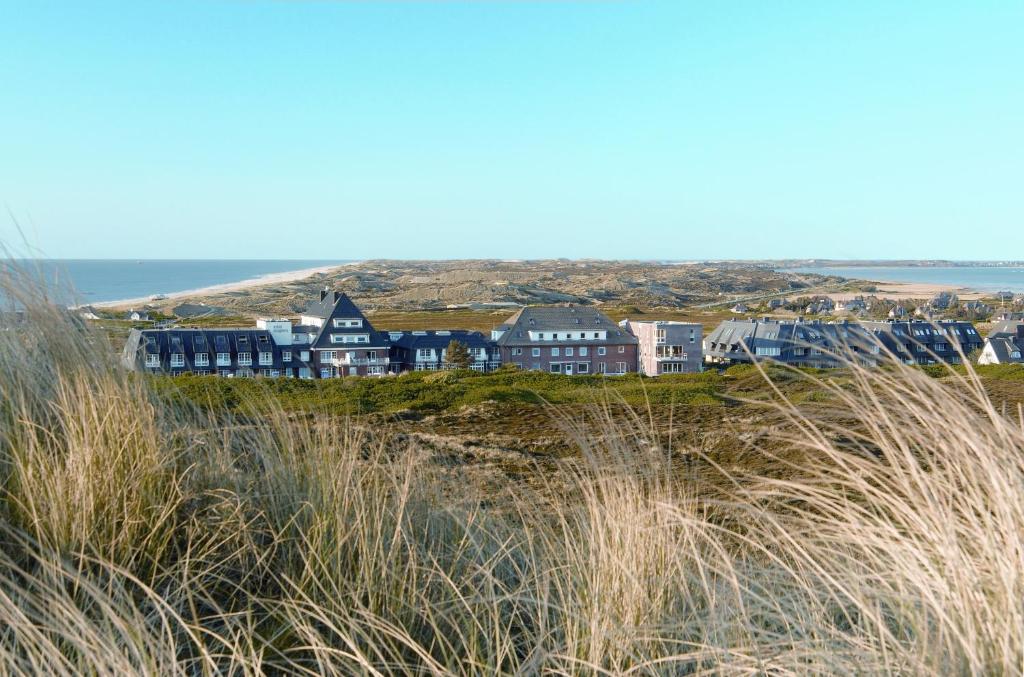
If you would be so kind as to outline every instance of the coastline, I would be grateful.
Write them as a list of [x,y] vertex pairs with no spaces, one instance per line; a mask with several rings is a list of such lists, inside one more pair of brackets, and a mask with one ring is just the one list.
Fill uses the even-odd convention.
[[851,292],[831,293],[823,294],[837,301],[851,299],[857,296],[864,296],[873,295],[898,300],[931,298],[941,292],[950,292],[955,294],[962,300],[978,300],[993,294],[968,287],[928,282],[908,282],[877,280],[866,280],[878,287],[876,292]]
[[224,283],[198,288],[166,293],[162,299],[154,300],[150,296],[95,302],[88,305],[98,308],[118,308],[126,306],[142,306],[198,296],[204,296],[221,293],[245,290],[266,285],[277,284],[299,281],[317,275],[331,272],[359,262],[350,262],[341,264],[316,267],[276,273],[270,273],[256,277],[234,282]]

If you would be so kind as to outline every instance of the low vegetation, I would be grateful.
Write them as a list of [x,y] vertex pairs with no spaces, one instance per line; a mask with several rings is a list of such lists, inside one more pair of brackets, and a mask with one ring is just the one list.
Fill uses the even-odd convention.
[[[682,674],[1019,674],[1024,662],[1024,424],[1016,409],[996,405],[974,370],[934,375],[906,367],[831,375],[774,371],[769,385],[755,368],[660,381],[552,377],[544,374],[436,374],[324,384],[189,379],[154,381],[120,371],[102,339],[46,306],[29,285],[8,291],[29,309],[28,322],[0,330],[0,672],[7,674]],[[470,466],[453,466],[395,425],[364,425],[363,411],[435,406],[442,410],[500,395],[540,400],[576,453],[497,490],[476,483]],[[744,463],[712,457],[699,447],[665,447],[651,431],[646,402],[675,399],[716,401],[714,411],[766,412],[764,428],[749,428]],[[633,416],[609,418],[609,406],[635,404]],[[574,402],[585,416],[568,416],[558,402]]]

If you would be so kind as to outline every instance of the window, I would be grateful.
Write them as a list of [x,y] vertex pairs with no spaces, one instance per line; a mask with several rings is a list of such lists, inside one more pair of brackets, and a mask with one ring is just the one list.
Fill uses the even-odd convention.
[[170,364],[172,368],[177,367],[184,367],[185,363],[184,354],[180,353],[172,353],[170,357]]
[[146,367],[160,367],[160,358],[158,354],[146,354]]
[[291,351],[282,351],[282,362],[290,362],[292,358],[292,354]]
[[336,328],[362,328],[362,319],[349,319],[335,318],[332,325]]
[[331,334],[331,343],[337,344],[360,343],[369,343],[369,335],[365,334]]
[[540,340],[544,340],[545,338],[545,333],[543,332],[539,332],[538,335],[538,339]]
[[599,337],[599,332],[593,332],[593,339],[598,339]]
[[597,353],[600,357],[606,355],[606,347],[602,346],[601,346],[597,348]]
[[601,362],[597,364],[598,370],[598,372],[603,374],[607,372],[607,363]]
[[755,350],[755,354],[759,356],[779,356],[781,353],[781,348],[778,346],[757,346]]
[[311,370],[307,367],[300,367],[298,371],[299,377],[301,379],[308,379],[312,378],[311,374]]
[[562,371],[562,364],[560,363],[553,363],[550,365],[550,369],[551,373],[561,373]]
[[195,353],[195,366],[209,366],[209,353]]
[[198,370],[194,373],[199,376],[204,376],[209,375],[210,371],[208,370]]
[[273,361],[273,357],[271,352],[259,352],[259,364],[265,366],[272,365]]
[[574,354],[574,349],[571,347],[566,347],[565,350],[565,356],[573,356]]
[[589,364],[585,362],[580,362],[582,363],[577,363],[577,373],[584,374],[589,372]]
[[618,353],[623,354],[625,351],[625,347],[624,345],[620,345],[619,347],[618,345]]
[[625,373],[627,372],[626,363],[624,362],[619,362],[618,361],[617,366],[618,373]]
[[665,343],[666,339],[666,329],[656,329],[656,343]]
[[260,375],[264,377],[271,377],[272,373],[272,370],[268,369],[264,369],[260,370]]
[[239,352],[237,357],[238,359],[238,364],[241,366],[250,366],[252,363],[252,357],[250,352]]
[[336,359],[336,351],[320,351],[319,356],[321,363],[333,361]]
[[224,352],[217,352],[217,366],[231,366],[231,360],[230,353]]
[[431,358],[432,354],[432,349],[419,348],[421,349],[417,349],[417,360],[426,360]]
[[[512,348],[511,353],[513,355],[522,355],[522,350],[521,346],[516,348]],[[537,350],[539,349],[534,349]]]
[[369,366],[367,370],[367,375],[379,375],[383,374],[383,367],[379,366]]
[[584,357],[588,355],[588,348],[585,346],[583,346],[579,348],[579,356]]
[[555,357],[560,355],[560,349],[557,347],[552,347],[551,350],[551,357]]
[[540,357],[540,348],[533,348],[532,351],[532,356],[535,357]]
[[320,371],[320,378],[322,379],[326,379],[331,377],[331,372],[330,368],[321,368]]
[[303,361],[309,361],[310,357],[310,354],[308,350],[302,350],[304,351],[300,351],[300,360]]

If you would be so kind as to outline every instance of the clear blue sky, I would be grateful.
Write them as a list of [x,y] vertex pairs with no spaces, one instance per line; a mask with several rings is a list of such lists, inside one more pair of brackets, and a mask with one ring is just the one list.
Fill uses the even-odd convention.
[[[267,0],[0,0],[0,198],[43,254],[54,257],[201,258],[527,257],[736,258],[773,257],[928,258],[1024,258],[1024,2],[804,2],[645,0],[277,1]],[[0,213],[0,238],[17,241],[11,219]]]

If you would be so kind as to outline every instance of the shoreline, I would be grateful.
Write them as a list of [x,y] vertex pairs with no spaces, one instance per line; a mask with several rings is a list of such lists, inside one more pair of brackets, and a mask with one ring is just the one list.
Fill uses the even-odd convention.
[[988,296],[992,296],[995,292],[988,292],[965,286],[958,286],[954,284],[945,284],[930,282],[914,282],[875,280],[864,280],[877,286],[877,292],[844,292],[823,294],[837,300],[848,300],[858,296],[866,296],[871,295],[898,300],[930,298],[942,292],[949,292],[955,294],[962,300],[978,300]]
[[136,306],[143,307],[196,296],[206,296],[221,293],[245,290],[266,285],[300,281],[315,275],[328,273],[360,262],[346,263],[267,274],[234,282],[222,283],[205,287],[165,293],[163,298],[155,300],[150,296],[96,302],[85,304],[97,308],[117,308],[125,306]]

